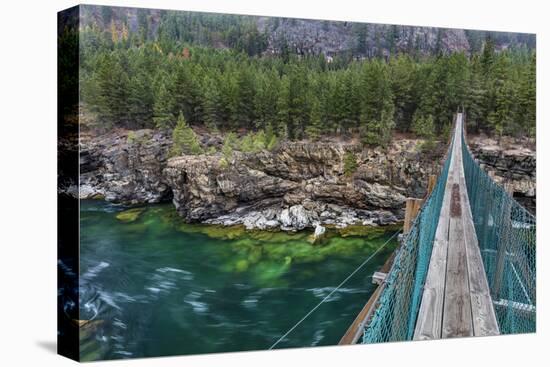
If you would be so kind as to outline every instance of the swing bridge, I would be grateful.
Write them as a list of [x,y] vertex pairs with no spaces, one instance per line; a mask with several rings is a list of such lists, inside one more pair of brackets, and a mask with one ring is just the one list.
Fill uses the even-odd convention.
[[[463,113],[457,112],[454,117],[454,128],[438,179],[431,177],[428,183],[428,196],[423,199],[408,199],[403,230],[398,248],[373,277],[378,286],[338,344],[367,344],[392,341],[423,340],[473,336],[489,336],[505,334],[532,333],[536,331],[536,218],[516,201],[506,189],[495,182],[480,166],[468,148]],[[368,258],[268,349],[273,349],[325,302],[399,233],[396,233]]]
[[413,202],[418,206],[418,213],[408,226],[406,217],[404,231],[398,249],[385,265],[387,271],[375,273],[374,277],[380,284],[341,340],[339,344],[373,343],[393,341],[436,339],[469,336],[482,336],[536,332],[536,218],[520,205],[480,167],[467,146],[462,112],[454,116],[454,130],[440,174],[426,200]]

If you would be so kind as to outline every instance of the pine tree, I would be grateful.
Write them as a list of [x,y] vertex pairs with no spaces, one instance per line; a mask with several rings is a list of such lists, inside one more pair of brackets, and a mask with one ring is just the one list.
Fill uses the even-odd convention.
[[481,62],[482,68],[484,75],[489,75],[491,71],[494,61],[494,57],[495,51],[494,46],[494,42],[491,36],[487,36],[483,47],[483,51],[481,57]]
[[357,127],[360,113],[360,103],[361,99],[360,90],[360,86],[356,84],[356,80],[353,76],[351,71],[349,70],[337,74],[336,85],[336,90],[333,98],[335,99],[335,115],[341,132],[348,132]]
[[400,55],[397,57],[391,59],[390,66],[391,73],[390,78],[392,93],[394,100],[396,112],[395,115],[397,127],[402,131],[408,131],[412,118],[413,111],[417,108],[417,104],[415,100],[414,90],[416,79],[416,66],[410,56],[404,55]]
[[469,76],[468,57],[463,53],[454,52],[447,59],[446,68],[447,80],[446,87],[447,103],[446,107],[452,111],[456,111],[457,107],[462,107],[466,104]]
[[282,77],[281,85],[277,99],[277,123],[274,129],[277,136],[278,136],[284,139],[288,138],[288,126],[290,118],[290,112],[289,101],[290,97],[289,86],[289,80],[286,75]]
[[126,23],[122,23],[121,37],[121,41],[126,45],[129,38],[129,31],[127,26]]
[[520,83],[518,87],[518,113],[516,119],[521,122],[523,130],[522,132],[531,136],[535,136],[536,122],[536,56],[534,52],[530,57],[530,59],[527,65],[524,69],[521,75]]
[[170,151],[172,156],[176,156],[184,154],[198,155],[203,153],[203,149],[201,147],[197,136],[191,128],[187,124],[184,117],[182,112],[180,112],[177,122],[176,126],[173,131],[172,136],[173,141],[171,151]]
[[448,95],[449,89],[447,85],[447,62],[445,57],[440,57],[430,64],[425,66],[422,77],[423,79],[423,87],[420,93],[419,103],[419,107],[424,115],[433,115],[435,126],[438,133],[442,131],[443,127],[451,121],[453,111],[451,107],[450,97]]
[[515,113],[515,104],[516,98],[515,93],[514,84],[510,78],[511,61],[507,53],[503,53],[498,56],[494,63],[491,76],[492,76],[491,90],[492,100],[492,108],[489,113],[488,118],[489,124],[499,137],[506,133],[513,133],[515,129],[514,123]]
[[235,129],[239,127],[236,118],[238,109],[237,90],[237,86],[235,74],[232,70],[227,70],[221,77],[220,88],[221,96],[222,124],[225,129]]
[[98,86],[99,91],[97,111],[99,116],[106,124],[113,125],[120,125],[128,128],[129,118],[128,109],[129,99],[129,86],[130,82],[127,73],[121,65],[123,60],[115,56],[105,55],[100,62],[98,73]]
[[[257,56],[264,47],[265,36],[248,23],[224,18],[223,28],[218,17],[186,15],[168,12],[162,16],[157,39],[149,40],[147,13],[139,11],[138,16],[138,33],[129,31],[124,17],[105,17],[106,23],[84,28],[81,34],[80,80],[82,106],[93,113],[91,124],[103,129],[113,127],[134,128],[151,127],[171,129],[175,126],[179,110],[188,122],[195,126],[205,125],[212,129],[257,131],[254,141],[265,140],[262,146],[275,146],[279,139],[317,138],[321,135],[338,133],[353,134],[359,129],[363,141],[369,144],[382,145],[389,141],[394,124],[401,131],[417,130],[414,112],[420,110],[422,123],[431,115],[436,136],[446,130],[457,107],[465,106],[472,127],[490,133],[522,135],[535,133],[536,55],[530,48],[512,46],[495,53],[495,42],[489,37],[481,44],[481,34],[467,33],[475,51],[479,42],[479,50],[468,57],[460,53],[425,55],[421,58],[392,54],[389,59],[354,60],[351,52],[337,56],[329,63],[323,55],[296,55],[296,49],[286,46],[287,55],[249,57],[244,53],[207,47],[215,40]],[[383,40],[379,28],[371,32],[379,53],[387,48],[393,36]],[[369,39],[362,34],[366,29],[354,25],[353,36],[357,36],[354,48],[363,49]],[[424,37],[409,36],[409,46],[414,43],[420,50],[429,51]]]
[[481,68],[479,60],[479,57],[475,56],[471,62],[469,81],[468,84],[469,86],[464,107],[466,109],[468,116],[467,121],[471,127],[478,131],[483,127],[486,122],[486,118],[487,114],[486,110],[487,98],[487,91],[481,73]]
[[225,160],[228,164],[232,161],[233,155],[233,151],[237,143],[237,137],[234,132],[229,132],[225,137],[223,143],[222,150],[222,154]]
[[174,114],[172,113],[174,106],[173,95],[169,91],[165,83],[161,83],[158,91],[154,98],[153,119],[154,124],[157,128],[162,129],[167,129],[172,128],[175,124],[176,120]]
[[200,89],[196,82],[196,76],[202,75],[202,70],[192,71],[192,65],[185,61],[178,61],[176,71],[172,76],[173,80],[172,97],[177,110],[182,111],[184,115],[190,122],[198,122],[198,112],[197,108],[200,104],[200,97],[199,93]]
[[270,151],[274,149],[277,145],[278,143],[278,139],[271,124],[272,123],[268,123],[265,130],[266,136],[266,149]]
[[500,138],[504,134],[512,134],[515,132],[514,119],[515,116],[513,108],[514,108],[513,103],[515,96],[512,83],[508,80],[502,80],[497,86],[495,92],[495,108],[489,115],[488,119],[494,130]]
[[392,136],[392,132],[395,126],[394,117],[394,112],[395,112],[393,103],[390,99],[385,103],[381,113],[380,121],[379,134],[382,145],[386,146],[391,142]]
[[222,112],[220,108],[222,101],[220,90],[218,84],[214,78],[206,76],[203,82],[203,89],[202,98],[204,117],[204,122],[207,127],[213,130],[217,129],[221,126],[222,122]]
[[146,41],[149,33],[149,25],[147,13],[146,9],[138,8],[137,13],[139,32],[140,42],[143,43]]
[[344,173],[347,177],[351,177],[355,172],[356,171],[358,166],[357,161],[355,156],[356,155],[351,152],[347,151],[344,157]]
[[307,69],[297,65],[292,65],[289,70],[288,87],[288,110],[287,133],[289,138],[292,139],[300,138],[303,136],[308,118],[308,114],[309,108],[307,104],[308,78]]
[[394,117],[395,109],[387,69],[387,65],[376,61],[370,65],[366,65],[363,71],[363,85],[364,95],[360,118],[360,132],[363,142],[368,145],[387,145],[391,140],[392,131],[395,126]]
[[143,70],[139,70],[130,81],[130,92],[128,97],[130,118],[132,122],[136,127],[147,128],[153,127],[153,112],[154,98],[149,75]]
[[247,134],[240,140],[239,147],[242,152],[248,152],[246,153],[255,152],[254,136],[252,132],[251,132]]
[[255,94],[255,87],[253,78],[251,72],[245,69],[237,73],[236,84],[237,91],[236,100],[236,109],[234,119],[238,124],[240,126],[251,128],[254,120],[254,107],[253,103]]
[[322,116],[321,105],[317,97],[312,97],[313,99],[312,106],[310,112],[309,119],[309,123],[306,129],[306,137],[314,141],[318,139],[321,134],[322,124]]
[[416,110],[413,118],[412,129],[415,134],[425,139],[425,141],[421,148],[424,150],[430,150],[434,148],[435,142],[435,129],[433,116],[430,115],[424,116],[420,110]]
[[269,125],[273,126],[277,119],[277,103],[278,91],[280,88],[280,81],[277,74],[270,70],[266,73],[262,73],[258,76],[256,93],[254,97],[254,113],[257,119],[255,125],[256,128],[265,128]]

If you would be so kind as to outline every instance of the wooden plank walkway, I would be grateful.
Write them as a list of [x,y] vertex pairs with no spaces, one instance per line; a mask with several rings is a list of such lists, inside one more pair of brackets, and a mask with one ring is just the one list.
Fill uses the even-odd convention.
[[449,172],[433,248],[414,335],[414,340],[435,339],[468,336],[498,335],[499,331],[480,252],[473,222],[465,180],[462,158],[462,131],[463,117],[460,112],[457,116]]

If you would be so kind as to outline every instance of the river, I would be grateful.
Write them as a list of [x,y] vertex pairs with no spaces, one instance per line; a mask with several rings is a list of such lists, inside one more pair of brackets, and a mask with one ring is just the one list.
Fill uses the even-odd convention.
[[[372,253],[389,238],[394,230],[377,228],[366,231],[329,232],[323,244],[312,245],[309,241],[312,232],[285,233],[281,232],[246,232],[241,227],[229,228],[183,224],[171,204],[151,205],[128,212],[126,208],[100,201],[82,201],[80,213],[81,239],[80,258],[80,320],[92,320],[81,328],[81,360],[113,359],[267,349]],[[359,272],[285,339],[277,348],[325,345],[337,344],[374,289],[371,280],[372,273],[380,267],[396,246],[394,240],[381,251]]]

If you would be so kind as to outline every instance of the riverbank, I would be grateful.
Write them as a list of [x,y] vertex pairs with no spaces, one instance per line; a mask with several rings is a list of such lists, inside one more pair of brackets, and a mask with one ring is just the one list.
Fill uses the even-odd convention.
[[[223,140],[220,134],[203,133],[199,135],[204,151],[210,153],[170,157],[171,137],[163,132],[150,130],[117,130],[103,135],[83,133],[80,144],[80,190],[76,187],[69,188],[72,194],[82,199],[101,198],[111,202],[134,205],[147,203],[172,202],[180,215],[189,223],[204,223],[230,226],[242,225],[249,229],[278,229],[292,231],[321,226],[345,227],[351,225],[390,225],[403,220],[405,197],[424,197],[429,175],[438,174],[440,158],[444,155],[444,143],[439,144],[432,150],[423,149],[423,140],[397,136],[386,149],[364,147],[352,139],[327,138],[318,142],[303,141],[293,142],[281,142],[271,149],[252,152],[233,151],[229,160],[221,153]],[[513,183],[515,195],[534,204],[536,193],[535,189],[536,157],[531,149],[520,142],[510,141],[500,145],[488,138],[478,137],[472,139],[472,149],[494,174]]]

